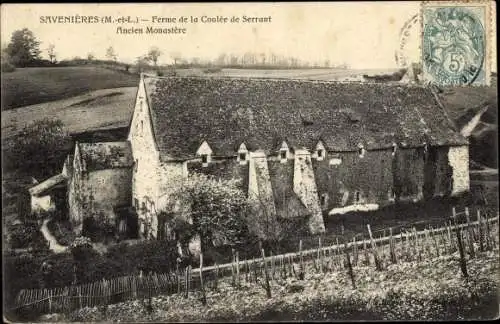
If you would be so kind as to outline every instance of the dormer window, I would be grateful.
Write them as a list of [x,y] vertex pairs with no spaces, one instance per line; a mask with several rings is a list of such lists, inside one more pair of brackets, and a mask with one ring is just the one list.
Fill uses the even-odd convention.
[[320,140],[316,146],[316,156],[317,160],[321,160],[320,161],[324,159],[326,155],[326,150],[322,142]]
[[322,208],[326,208],[327,207],[328,199],[328,195],[327,193],[323,193],[320,197],[320,203]]
[[243,142],[238,149],[237,159],[240,164],[244,164],[247,162],[248,158],[248,151],[245,144]]
[[397,149],[397,144],[393,143],[392,148],[392,156],[395,156]]
[[202,154],[201,157],[202,164],[208,164],[208,155],[206,154]]
[[358,148],[358,154],[360,158],[363,158],[365,155],[366,151],[362,145],[361,144]]
[[196,154],[200,156],[203,168],[204,167],[206,167],[211,161],[212,150],[206,141],[204,141],[199,148],[196,153]]
[[288,153],[289,149],[287,144],[285,143],[287,142],[283,142],[280,149],[280,153],[279,154],[281,163],[285,163],[287,161],[288,157]]

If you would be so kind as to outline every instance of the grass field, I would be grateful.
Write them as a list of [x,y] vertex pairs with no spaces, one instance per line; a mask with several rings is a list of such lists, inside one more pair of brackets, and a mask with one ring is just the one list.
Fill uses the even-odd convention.
[[57,67],[55,68],[20,68],[10,73],[2,73],[1,77],[2,89],[2,111],[24,106],[65,99],[92,91],[102,89],[137,86],[138,76],[118,71],[96,67]]

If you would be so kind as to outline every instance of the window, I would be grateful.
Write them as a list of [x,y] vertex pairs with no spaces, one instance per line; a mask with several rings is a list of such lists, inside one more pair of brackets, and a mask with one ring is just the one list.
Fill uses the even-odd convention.
[[141,134],[143,131],[143,124],[144,124],[142,120],[141,121]]
[[324,154],[323,150],[318,150],[317,153],[318,158],[323,158],[323,154]]
[[246,159],[246,153],[239,153],[239,157],[240,161],[245,161]]
[[285,150],[281,150],[280,152],[280,156],[281,160],[286,160],[287,158],[287,151]]
[[397,149],[397,144],[393,144],[392,149],[392,156],[395,156]]
[[137,209],[139,206],[139,202],[137,198],[134,198],[134,207]]
[[355,203],[359,203],[360,201],[360,193],[361,192],[357,191],[355,193]]
[[363,147],[360,147],[358,150],[359,157],[362,158],[364,157],[366,151],[365,150]]
[[202,163],[204,164],[208,164],[208,155],[206,154],[202,154],[201,157]]
[[324,193],[320,196],[320,203],[323,208],[326,208],[327,206],[328,198],[328,194]]

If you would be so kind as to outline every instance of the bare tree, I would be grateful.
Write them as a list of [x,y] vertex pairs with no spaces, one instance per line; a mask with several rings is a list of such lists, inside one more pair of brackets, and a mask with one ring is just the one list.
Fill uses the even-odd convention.
[[221,66],[225,65],[225,63],[227,55],[224,53],[220,54],[217,58],[215,63],[217,63],[215,64]]
[[49,44],[47,50],[48,56],[51,63],[55,63],[56,61],[55,45],[53,44]]
[[266,64],[266,55],[265,53],[261,53],[260,55],[261,59],[261,64],[264,65]]
[[177,52],[172,52],[170,55],[170,56],[174,61],[174,65],[178,65],[177,64],[182,58],[181,54]]
[[191,64],[196,66],[199,65],[200,65],[200,58],[196,57],[193,57],[191,60]]
[[149,67],[149,63],[150,59],[148,56],[140,56],[136,58],[136,67],[139,72],[143,72],[144,71]]
[[117,56],[115,52],[113,47],[111,46],[107,48],[106,53],[106,58],[109,60],[115,61],[116,63],[117,57]]
[[153,62],[154,66],[157,67],[158,58],[162,53],[159,48],[155,47],[151,47],[147,55],[149,59]]

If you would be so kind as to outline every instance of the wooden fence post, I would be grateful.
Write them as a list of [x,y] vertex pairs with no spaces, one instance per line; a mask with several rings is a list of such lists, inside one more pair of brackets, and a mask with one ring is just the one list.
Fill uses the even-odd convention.
[[232,256],[231,267],[232,285],[234,286],[236,285],[235,262],[235,251],[236,250],[232,249]]
[[382,271],[382,267],[376,250],[376,245],[371,232],[370,224],[367,224],[367,227],[371,243],[372,251],[374,258],[376,268],[378,271]]
[[350,257],[347,245],[348,244],[344,243],[344,249],[348,271],[349,277],[350,277],[353,288],[354,289],[356,289],[356,286],[354,273],[353,268]]
[[[177,277],[177,293],[180,294],[181,290],[181,274],[179,266],[179,262],[178,261],[176,267]],[[137,298],[137,296],[135,293],[135,298]],[[134,280],[136,283],[135,279]],[[137,290],[137,287],[136,288]]]
[[215,290],[218,290],[218,282],[219,272],[219,268],[217,262],[215,262],[215,281],[214,279]]
[[237,287],[240,287],[240,268],[239,257],[239,253],[240,252],[236,251],[236,275],[237,283]]
[[465,207],[465,212],[467,224],[466,238],[469,246],[469,253],[471,258],[475,258],[474,240],[474,231],[471,224],[470,220],[470,216],[468,207]]
[[303,256],[302,247],[302,238],[299,242],[299,247],[300,263],[300,273],[304,273],[305,269],[304,268]]
[[267,269],[267,264],[265,260],[265,254],[264,249],[261,249],[262,261],[262,262],[264,266],[265,284],[265,288],[266,292],[268,298],[271,298],[271,290],[269,281],[269,277]]
[[358,246],[357,241],[355,235],[353,238],[353,265],[356,266],[357,266],[358,262]]
[[363,237],[363,250],[365,265],[370,265],[370,260],[367,249],[367,245],[365,237]]
[[319,265],[318,269],[321,274],[323,271],[322,257],[321,252],[321,237],[318,237],[318,242],[317,257]]
[[468,277],[466,262],[465,257],[464,246],[463,248],[461,229],[457,225],[456,217],[456,213],[454,211],[454,218],[453,218],[456,231],[457,241],[459,251],[460,255],[460,265],[463,276],[466,278]]
[[477,209],[477,213],[478,229],[479,239],[480,251],[483,252],[484,252],[484,243],[483,228],[483,224],[481,216],[481,213],[479,209]]
[[207,303],[206,296],[203,279],[203,255],[204,254],[200,253],[200,268],[199,272],[200,280],[200,285],[202,296],[202,305],[205,306],[206,306]]
[[434,248],[436,252],[436,256],[438,257],[440,256],[440,252],[439,245],[436,238],[436,234],[437,236],[438,234],[431,225],[430,229],[431,233],[431,237],[433,241]]
[[184,298],[188,298],[189,292],[189,269],[188,271],[189,266],[186,266],[185,269],[185,285]]
[[390,250],[390,257],[391,261],[393,264],[397,263],[397,260],[395,250],[393,235],[392,228],[393,227],[389,228],[390,242],[389,246]]

